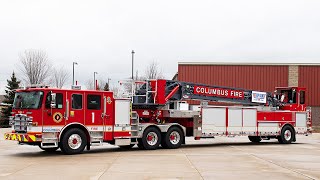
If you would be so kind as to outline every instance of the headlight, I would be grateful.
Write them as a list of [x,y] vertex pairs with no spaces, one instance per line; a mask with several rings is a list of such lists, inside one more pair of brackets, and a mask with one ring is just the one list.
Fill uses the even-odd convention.
[[32,122],[33,121],[33,117],[27,117],[26,120],[28,122]]

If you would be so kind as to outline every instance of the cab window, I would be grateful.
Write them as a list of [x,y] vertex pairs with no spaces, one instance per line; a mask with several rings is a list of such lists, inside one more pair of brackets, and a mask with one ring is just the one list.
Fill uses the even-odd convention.
[[300,104],[305,104],[305,91],[301,91],[300,94]]
[[101,96],[99,95],[87,95],[87,109],[96,110],[100,110],[101,108]]
[[282,90],[281,93],[284,97],[283,102],[286,103],[296,103],[296,91],[288,90]]
[[63,94],[61,93],[48,93],[46,97],[46,101],[45,106],[46,104],[46,108],[61,109],[63,108]]
[[73,94],[72,97],[72,109],[82,109],[82,101],[83,103],[82,99],[82,95],[80,94]]

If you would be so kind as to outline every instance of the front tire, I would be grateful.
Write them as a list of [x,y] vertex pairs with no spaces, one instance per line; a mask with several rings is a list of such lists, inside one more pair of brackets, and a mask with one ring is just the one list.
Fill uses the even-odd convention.
[[287,125],[288,126],[284,126],[281,131],[281,135],[278,138],[279,143],[282,144],[288,144],[292,143],[292,142],[295,138],[295,132],[292,127]]
[[161,144],[162,147],[165,148],[173,149],[178,148],[181,146],[184,136],[184,135],[181,129],[177,127],[173,127],[169,129],[163,136]]
[[158,148],[160,144],[161,140],[161,135],[160,130],[154,127],[150,127],[145,130],[141,139],[138,139],[138,147],[143,149],[150,150],[154,150]]
[[261,142],[262,138],[261,140],[261,137],[257,136],[248,136],[249,140],[254,143],[258,143]]
[[77,128],[74,128],[69,130],[63,135],[60,147],[63,153],[68,154],[78,154],[82,152],[87,144],[87,139],[86,135],[82,130]]

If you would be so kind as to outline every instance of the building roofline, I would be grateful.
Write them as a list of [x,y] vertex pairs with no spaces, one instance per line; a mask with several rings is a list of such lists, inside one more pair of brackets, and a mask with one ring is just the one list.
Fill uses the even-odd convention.
[[178,62],[178,65],[258,65],[256,66],[263,65],[268,65],[281,66],[286,65],[309,66],[320,66],[320,63],[261,63],[243,62]]

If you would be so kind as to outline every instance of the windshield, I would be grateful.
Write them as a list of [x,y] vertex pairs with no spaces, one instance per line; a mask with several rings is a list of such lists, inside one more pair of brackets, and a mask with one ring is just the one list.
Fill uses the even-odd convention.
[[43,92],[39,91],[34,91],[36,92],[17,92],[15,95],[13,106],[14,109],[36,109],[40,108],[41,104],[41,101],[43,97]]

